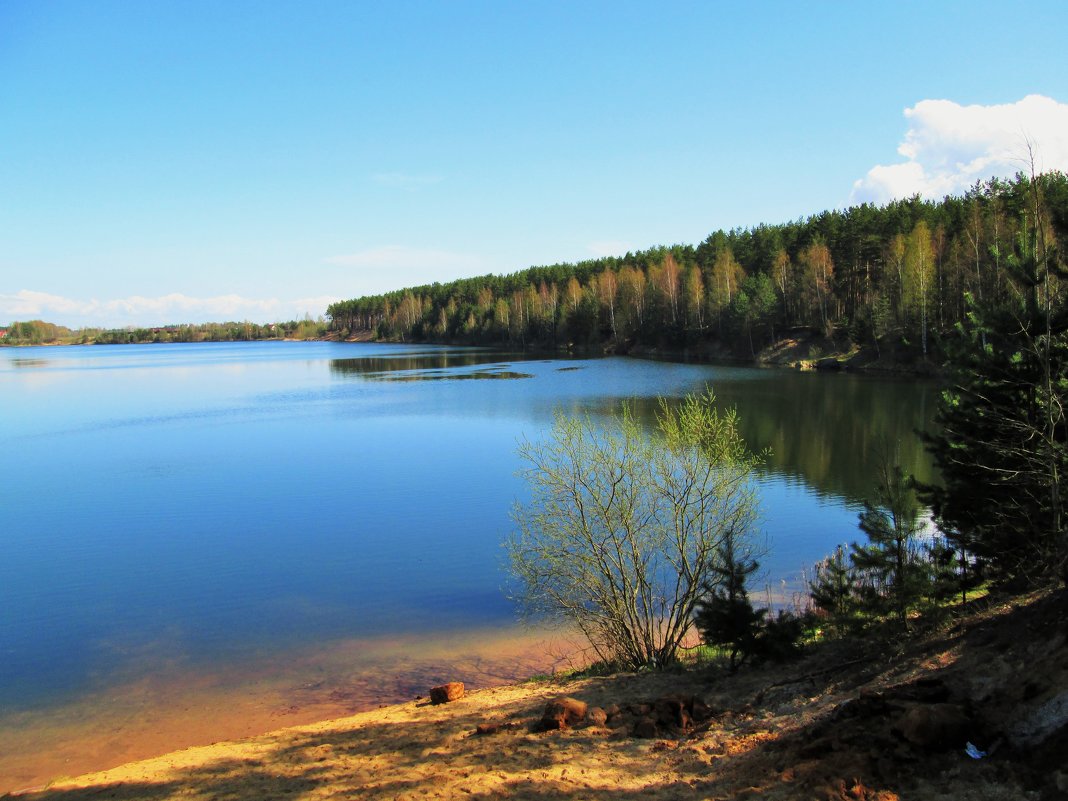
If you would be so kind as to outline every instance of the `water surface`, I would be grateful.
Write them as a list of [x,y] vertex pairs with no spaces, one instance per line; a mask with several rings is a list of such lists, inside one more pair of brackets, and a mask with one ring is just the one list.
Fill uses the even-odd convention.
[[515,612],[506,596],[501,543],[511,529],[510,508],[526,491],[517,477],[516,441],[543,436],[555,410],[604,416],[632,397],[641,413],[651,416],[658,396],[676,398],[711,387],[722,403],[737,406],[751,447],[772,451],[761,477],[768,584],[778,589],[839,542],[855,538],[858,503],[870,493],[878,454],[890,449],[908,469],[931,475],[913,431],[927,424],[937,390],[920,383],[860,377],[680,364],[624,359],[549,359],[481,350],[399,345],[272,342],[0,349],[0,444],[7,459],[0,487],[0,717],[57,708],[161,672],[197,676],[231,665],[271,664],[278,655],[325,644],[445,632],[514,631]]

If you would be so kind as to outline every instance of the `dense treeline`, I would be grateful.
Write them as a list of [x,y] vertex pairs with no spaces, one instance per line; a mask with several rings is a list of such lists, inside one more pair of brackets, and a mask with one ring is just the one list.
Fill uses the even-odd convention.
[[84,328],[74,331],[65,327],[40,321],[15,322],[8,326],[6,336],[0,340],[0,344],[17,345],[62,344],[130,344],[188,342],[220,342],[277,339],[314,339],[323,337],[327,332],[328,325],[321,319],[315,320],[308,319],[266,324],[248,322],[237,322],[190,324],[118,329]]
[[[369,331],[379,338],[443,341],[473,344],[505,342],[522,346],[595,346],[622,352],[636,346],[675,349],[716,342],[741,355],[752,355],[787,327],[804,326],[878,349],[902,343],[925,355],[939,345],[940,336],[966,317],[969,295],[992,307],[1009,302],[1022,290],[1005,266],[1019,237],[1035,226],[1035,210],[1029,194],[1031,179],[1021,174],[1013,181],[992,180],[977,185],[963,196],[932,202],[914,198],[879,207],[867,204],[787,223],[715,232],[697,246],[677,245],[578,263],[536,267],[510,275],[490,275],[337,302],[327,309],[332,329],[344,336]],[[1068,238],[1068,178],[1056,172],[1036,177],[1048,237],[1063,244]]]
[[[900,466],[883,465],[877,504],[868,503],[859,523],[870,541],[866,546],[853,545],[848,565],[841,550],[818,568],[812,595],[818,607],[843,620],[862,607],[894,613],[902,624],[925,601],[964,592],[985,579],[995,586],[1016,588],[1040,585],[1058,580],[1068,587],[1068,492],[1063,481],[1068,471],[1068,310],[1063,298],[1068,272],[1063,253],[1063,217],[1057,222],[1041,181],[1025,181],[1028,204],[1014,242],[1002,252],[995,251],[1012,294],[1002,299],[967,295],[967,312],[947,350],[950,383],[939,404],[936,429],[921,435],[938,468],[939,482],[927,483],[906,475]],[[920,538],[920,500],[932,510],[937,534]]]
[[327,327],[323,321],[305,320],[278,323],[260,324],[247,321],[239,322],[211,323],[192,325],[174,325],[162,327],[126,329],[99,331],[83,330],[78,333],[86,340],[102,344],[188,342],[215,342],[246,341],[285,338],[290,339],[312,339],[320,337],[326,333]]

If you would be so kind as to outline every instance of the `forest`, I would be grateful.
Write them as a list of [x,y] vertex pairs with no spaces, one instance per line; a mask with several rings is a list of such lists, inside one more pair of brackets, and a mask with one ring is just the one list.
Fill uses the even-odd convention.
[[327,333],[325,321],[307,319],[265,324],[253,323],[248,321],[236,322],[171,325],[152,327],[130,327],[118,329],[92,328],[72,329],[39,320],[13,322],[3,331],[0,344],[8,345],[79,344],[135,344],[185,342],[222,342],[276,339],[319,339]]
[[939,361],[946,336],[967,317],[971,302],[994,308],[1013,305],[1026,290],[1014,276],[1009,263],[1022,255],[1039,227],[1044,241],[1064,252],[1068,231],[1068,178],[1058,171],[1032,177],[1021,173],[1012,181],[993,179],[936,203],[915,197],[881,206],[867,204],[820,213],[801,220],[711,233],[701,244],[662,246],[617,257],[531,268],[508,275],[487,275],[338,302],[328,307],[331,331],[343,338],[364,334],[384,341],[426,341],[471,344],[507,344],[524,348],[587,349],[623,353],[648,349],[750,359],[785,333],[805,329],[844,344],[915,360]]

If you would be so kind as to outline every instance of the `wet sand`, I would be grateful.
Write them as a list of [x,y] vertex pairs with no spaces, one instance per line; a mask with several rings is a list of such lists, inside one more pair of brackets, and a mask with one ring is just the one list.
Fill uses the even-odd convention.
[[[741,799],[768,801],[896,801],[921,798],[979,801],[1064,797],[1068,784],[1064,768],[1065,730],[1048,731],[1043,741],[1018,748],[1010,744],[976,761],[963,746],[965,737],[1011,737],[1016,723],[1047,714],[1048,701],[1068,693],[1063,593],[1046,593],[999,603],[978,602],[973,613],[906,640],[829,640],[810,647],[799,662],[748,666],[733,674],[720,662],[685,671],[644,672],[566,681],[537,681],[480,690],[442,706],[418,699],[314,724],[275,730],[259,736],[187,749],[58,782],[19,801],[189,801],[194,798],[233,801],[296,798],[304,801],[430,799],[613,801]],[[592,716],[563,731],[544,731],[536,724],[549,698],[567,694],[606,711],[619,704],[655,728]],[[660,715],[680,698],[697,695],[705,704],[704,722]],[[1028,691],[1019,682],[1025,658],[1031,672]],[[964,728],[940,726],[963,715]]]
[[[680,772],[675,753],[649,741],[617,736],[608,728],[587,727],[547,735],[530,732],[529,723],[551,697],[570,692],[603,704],[612,699],[679,689],[680,676],[647,674],[564,683],[544,682],[518,684],[475,691],[447,705],[433,706],[426,700],[413,700],[321,723],[278,730],[257,737],[193,748],[58,782],[30,798],[51,801],[67,801],[103,797],[135,801],[199,798],[254,799],[297,797],[309,799],[509,798],[518,801],[548,798],[596,798],[634,800],[652,795],[675,798],[674,790],[694,791],[692,771],[707,770],[709,756],[692,749],[686,752],[686,764]],[[484,722],[502,724],[499,732],[479,737],[475,727]]]
[[61,777],[77,776],[187,748],[260,735],[277,729],[343,717],[427,695],[429,687],[451,680],[463,681],[471,689],[495,687],[572,666],[578,658],[576,642],[547,632],[483,631],[338,641],[326,645],[228,665],[199,668],[158,666],[149,675],[95,692],[70,703],[45,709],[0,715],[0,793],[44,786]]

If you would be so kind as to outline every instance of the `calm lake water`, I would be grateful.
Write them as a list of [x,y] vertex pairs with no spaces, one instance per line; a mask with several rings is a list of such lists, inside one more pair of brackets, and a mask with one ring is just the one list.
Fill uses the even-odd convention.
[[544,434],[556,409],[603,415],[629,397],[650,414],[659,395],[675,398],[711,386],[722,403],[737,406],[750,446],[772,450],[761,484],[768,552],[762,560],[766,581],[776,591],[840,542],[856,538],[857,505],[871,490],[877,453],[890,447],[904,466],[926,476],[931,471],[912,432],[927,425],[938,392],[930,384],[863,377],[667,363],[627,359],[546,359],[488,351],[426,346],[274,342],[186,345],[0,349],[0,444],[6,459],[0,489],[0,714],[42,709],[175,665],[192,672],[208,665],[253,661],[312,643],[434,631],[510,630],[516,617],[506,595],[502,542],[511,529],[510,506],[526,492],[517,476],[516,441]]

